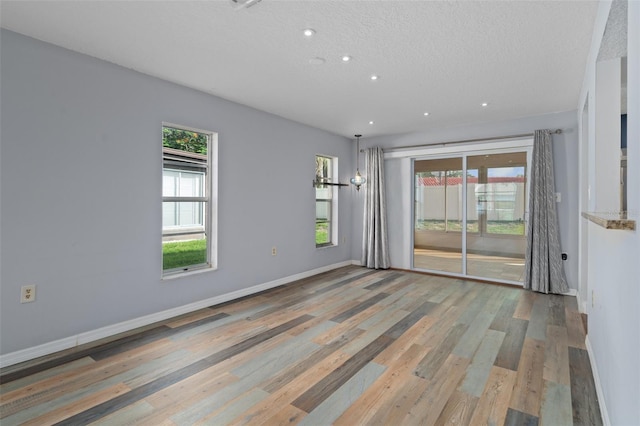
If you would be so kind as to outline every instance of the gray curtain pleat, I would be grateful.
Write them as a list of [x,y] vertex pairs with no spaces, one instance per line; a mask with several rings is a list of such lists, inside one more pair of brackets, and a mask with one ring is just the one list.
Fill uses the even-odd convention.
[[362,265],[374,269],[388,269],[390,265],[387,230],[386,207],[384,172],[384,156],[383,151],[379,146],[365,150],[365,174],[367,181],[363,188],[365,192],[363,226],[362,257]]
[[531,194],[529,202],[529,217],[527,227],[527,249],[525,255],[525,271],[524,288],[543,293],[566,293],[569,289],[562,263],[556,207],[551,134],[549,130],[537,130],[534,134],[533,156],[531,170]]

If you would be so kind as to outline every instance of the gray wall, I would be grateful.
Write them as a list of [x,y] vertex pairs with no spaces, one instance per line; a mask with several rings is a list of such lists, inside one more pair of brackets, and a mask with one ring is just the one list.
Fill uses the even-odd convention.
[[[442,142],[531,133],[537,129],[548,129],[562,128],[563,134],[553,136],[554,166],[556,181],[556,191],[562,193],[562,202],[557,204],[560,230],[560,241],[563,251],[568,253],[568,260],[564,262],[566,273],[570,288],[578,289],[578,222],[579,218],[578,201],[578,136],[576,111],[564,112],[491,123],[485,123],[398,135],[381,136],[361,139],[361,148],[380,146],[384,148],[429,144],[437,144]],[[390,249],[392,265],[396,266],[402,264],[401,252],[406,245],[410,244],[410,234],[413,230],[411,224],[407,224],[405,218],[409,217],[412,202],[403,197],[403,189],[412,183],[401,180],[402,170],[408,168],[408,162],[401,159],[391,159],[385,161],[388,200]],[[353,225],[353,236],[361,235],[361,215],[355,214]],[[359,259],[361,255],[361,244],[355,238],[353,244],[354,259]],[[362,198],[358,198],[354,204],[354,212],[362,211]]]
[[[81,333],[351,259],[351,190],[340,189],[339,232],[348,244],[321,250],[315,249],[315,207],[313,186],[316,153],[339,157],[342,182],[348,180],[353,162],[352,144],[348,139],[151,77],[4,30],[1,36],[1,159],[0,163],[1,207],[1,306],[1,354],[5,354]],[[161,121],[219,132],[219,201],[218,270],[173,280],[161,280]],[[21,285],[37,284],[37,301],[29,304],[19,304]],[[271,246],[277,246],[278,256],[271,256]]]

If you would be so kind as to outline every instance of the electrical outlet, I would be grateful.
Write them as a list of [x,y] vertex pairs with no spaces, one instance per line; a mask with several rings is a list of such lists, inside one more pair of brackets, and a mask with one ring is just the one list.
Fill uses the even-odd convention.
[[560,192],[556,192],[555,195],[557,204],[558,202],[559,204],[562,200],[562,197]]
[[271,250],[271,252],[272,256],[276,256],[277,254],[277,250],[275,246],[273,246]]
[[27,303],[34,302],[36,299],[36,285],[26,285],[21,287],[21,303]]

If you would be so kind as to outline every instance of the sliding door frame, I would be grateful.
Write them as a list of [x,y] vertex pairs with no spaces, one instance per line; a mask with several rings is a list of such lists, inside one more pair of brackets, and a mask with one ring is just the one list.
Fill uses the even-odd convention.
[[[519,152],[526,152],[527,166],[525,171],[526,181],[525,220],[525,238],[529,218],[530,176],[533,145],[533,137],[518,139],[472,143],[441,145],[436,144],[432,147],[424,147],[399,151],[392,151],[386,154],[384,158],[409,158],[411,163],[411,206],[408,220],[411,225],[410,246],[407,254],[410,259],[410,268],[417,271],[462,278],[469,278],[506,284],[522,286],[523,282],[467,275],[467,218],[468,214],[467,205],[467,160],[468,156],[486,155]],[[447,158],[461,158],[463,173],[462,200],[462,210],[463,214],[461,235],[462,259],[462,273],[448,272],[415,267],[415,258],[414,254],[415,242],[415,206],[416,202],[415,173],[415,162],[423,160],[438,160]]]

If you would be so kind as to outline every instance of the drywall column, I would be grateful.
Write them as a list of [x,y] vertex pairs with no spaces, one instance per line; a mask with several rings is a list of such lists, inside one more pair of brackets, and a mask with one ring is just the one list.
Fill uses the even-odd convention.
[[[620,211],[620,145],[621,131],[620,126],[621,84],[621,57],[596,63],[596,68],[595,143],[595,210],[599,213],[614,213]],[[593,190],[590,197],[594,197]]]
[[[588,185],[583,184],[590,181],[590,164],[592,167],[589,156],[590,116],[588,100],[582,111],[580,125],[579,129],[581,133],[580,136],[579,156],[580,160],[579,171],[579,207],[580,211],[592,211],[591,199],[589,197]],[[588,283],[588,231],[589,223],[587,219],[583,218],[579,218],[579,260],[578,283],[578,300],[579,308],[582,313],[587,313]]]

